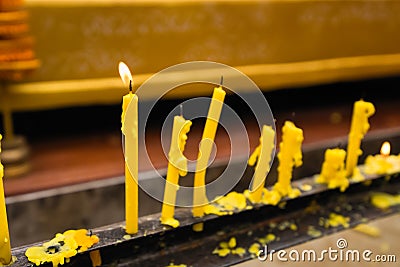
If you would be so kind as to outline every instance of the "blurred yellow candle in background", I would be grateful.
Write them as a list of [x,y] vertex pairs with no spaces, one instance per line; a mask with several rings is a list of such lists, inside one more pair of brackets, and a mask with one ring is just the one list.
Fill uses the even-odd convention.
[[205,185],[205,180],[206,170],[211,153],[221,113],[226,92],[225,92],[221,86],[214,88],[213,94],[211,102],[209,109],[207,118],[200,145],[195,174],[194,181],[193,211],[193,216],[198,217],[204,216],[204,207],[208,202],[206,194]]
[[188,133],[192,124],[191,120],[186,120],[181,116],[175,116],[173,126],[171,142],[168,158],[169,163],[168,164],[167,174],[161,216],[161,224],[169,225],[175,228],[179,226],[179,221],[174,218],[175,206],[177,190],[179,189],[178,180],[179,182],[179,176],[185,176],[187,173],[187,158],[183,154],[186,143]]
[[[0,266],[3,265],[7,265],[11,263],[12,258],[10,241],[9,234],[7,215],[6,208],[5,197],[3,184],[4,168],[0,161]],[[0,134],[0,142],[2,138]],[[0,147],[0,153],[1,151],[1,145]]]
[[370,125],[367,119],[375,113],[375,108],[372,103],[359,100],[354,103],[353,112],[350,131],[348,138],[347,154],[346,163],[346,176],[351,177],[358,163],[358,159],[362,152],[360,148],[362,139],[369,129]]
[[[129,85],[129,93],[123,97],[121,121],[122,121],[122,126],[121,130],[125,137],[124,151],[125,163],[125,208],[126,230],[127,234],[133,234],[138,232],[138,99],[137,95],[132,93],[132,76],[127,66],[123,62],[119,62],[119,69],[120,75],[125,85]],[[127,110],[130,105],[134,106],[130,110],[132,111],[127,118]]]
[[270,165],[272,153],[274,147],[275,131],[269,126],[264,125],[262,129],[262,133],[260,139],[260,143],[248,160],[248,164],[253,167],[257,161],[254,174],[250,194],[250,198],[252,202],[257,203],[261,202],[262,194],[265,184],[266,177],[270,169]]

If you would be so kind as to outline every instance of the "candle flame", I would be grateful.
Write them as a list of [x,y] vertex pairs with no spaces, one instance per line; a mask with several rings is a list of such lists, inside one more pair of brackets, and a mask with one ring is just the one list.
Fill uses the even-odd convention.
[[119,73],[123,82],[126,86],[130,86],[130,82],[132,81],[132,76],[130,71],[127,65],[123,62],[119,62]]
[[387,141],[386,141],[382,144],[381,149],[380,151],[381,155],[386,156],[390,155],[391,147],[389,142]]

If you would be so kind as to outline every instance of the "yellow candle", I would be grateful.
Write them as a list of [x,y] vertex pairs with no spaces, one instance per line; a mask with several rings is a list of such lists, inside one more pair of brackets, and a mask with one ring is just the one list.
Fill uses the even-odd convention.
[[387,141],[382,144],[380,154],[376,155],[370,155],[366,157],[365,163],[364,170],[366,174],[375,174],[379,175],[388,174],[392,174],[400,171],[400,155],[390,155],[390,149],[391,151],[390,143]]
[[286,121],[282,129],[282,140],[280,143],[280,148],[279,152],[277,156],[279,161],[278,172],[278,179],[276,184],[274,185],[273,190],[279,193],[282,197],[287,196],[291,197],[295,197],[299,195],[300,191],[291,187],[292,171],[294,167],[298,167],[302,165],[302,152],[301,148],[303,139],[303,133],[302,129],[298,128],[291,121]]
[[211,102],[209,109],[207,118],[200,145],[194,180],[193,212],[193,216],[198,217],[204,216],[204,207],[208,202],[206,194],[205,185],[205,180],[206,170],[212,149],[213,143],[217,129],[220,116],[226,92],[225,92],[221,86],[214,88],[213,94]]
[[325,152],[325,156],[324,161],[322,165],[321,173],[318,177],[316,181],[319,183],[327,184],[329,188],[335,188],[339,187],[342,192],[349,186],[349,182],[346,176],[345,164],[344,163],[346,155],[346,151],[338,148],[328,149]]
[[[125,208],[126,230],[127,234],[133,234],[138,232],[138,99],[137,95],[132,93],[132,77],[128,68],[124,63],[120,62],[119,67],[120,75],[125,84],[129,84],[130,88],[130,92],[123,97],[121,121],[122,121],[122,132],[125,137],[125,145],[124,149],[125,163]],[[129,109],[132,111],[128,116],[127,111],[129,105],[134,107]]]
[[255,150],[249,158],[248,163],[250,166],[254,166],[257,160],[257,163],[253,177],[252,185],[250,194],[250,198],[253,203],[257,203],[261,202],[262,194],[265,184],[266,177],[270,169],[270,164],[272,153],[274,147],[274,143],[275,133],[271,126],[264,125],[262,129],[262,133],[260,139],[260,144]]
[[367,119],[375,113],[375,108],[372,103],[359,100],[354,103],[353,112],[350,131],[348,139],[347,153],[346,164],[346,176],[351,177],[357,165],[358,161],[358,157],[362,154],[362,150],[360,148],[361,142],[364,136],[368,131],[370,126]]
[[161,216],[161,224],[169,225],[175,228],[179,226],[179,220],[174,219],[174,215],[177,189],[179,189],[178,180],[179,182],[179,175],[184,177],[187,173],[187,160],[183,153],[186,143],[188,133],[192,124],[191,120],[186,120],[181,116],[175,116],[174,119],[170,149],[168,156],[169,160],[163,202]]
[[[12,258],[10,241],[9,234],[7,216],[5,198],[3,183],[4,170],[3,166],[0,161],[0,266],[3,265],[7,265],[11,263]],[[0,142],[2,138],[0,134]],[[0,148],[0,153],[1,151],[1,146]]]

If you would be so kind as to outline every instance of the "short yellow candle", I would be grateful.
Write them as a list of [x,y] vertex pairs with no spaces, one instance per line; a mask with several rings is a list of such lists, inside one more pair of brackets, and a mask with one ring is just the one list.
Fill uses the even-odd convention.
[[250,200],[254,203],[260,203],[262,198],[262,194],[265,184],[266,177],[270,169],[270,164],[272,155],[272,151],[274,147],[275,131],[269,126],[264,125],[262,129],[262,133],[260,139],[260,144],[256,148],[250,157],[247,163],[251,166],[254,166],[257,161],[253,178],[250,194]]
[[339,187],[342,192],[349,186],[349,182],[346,176],[345,164],[344,163],[346,155],[346,151],[338,148],[328,149],[325,152],[325,157],[322,166],[321,172],[316,181],[319,183],[327,184],[329,188],[335,188]]
[[204,207],[208,202],[206,194],[205,184],[205,180],[206,170],[208,163],[212,150],[213,143],[217,129],[222,108],[226,93],[220,85],[219,87],[214,88],[213,94],[211,102],[209,109],[207,118],[200,145],[195,174],[194,181],[193,211],[193,216],[198,217],[204,216]]
[[[11,263],[12,258],[10,241],[7,217],[5,198],[3,183],[4,169],[4,168],[0,161],[0,266],[3,265],[7,265]],[[0,142],[2,138],[0,134]],[[0,153],[1,151],[1,145],[0,147]]]
[[[128,68],[124,63],[120,62],[119,66],[119,70],[121,77],[125,84],[129,84],[130,92],[123,97],[121,121],[122,121],[122,132],[125,137],[125,145],[124,149],[125,163],[125,208],[126,230],[127,234],[134,234],[138,232],[138,99],[137,95],[132,93],[132,77]],[[130,109],[131,113],[127,115],[127,110],[130,105],[134,107]]]
[[186,143],[188,133],[192,124],[191,120],[186,120],[181,116],[175,116],[174,119],[170,149],[168,156],[169,160],[163,202],[161,216],[161,223],[165,225],[169,225],[175,228],[179,226],[179,221],[174,218],[175,206],[177,190],[179,189],[178,180],[179,182],[179,176],[185,176],[187,173],[187,158],[183,154]]
[[282,140],[279,147],[280,149],[277,156],[279,161],[278,172],[278,179],[276,184],[274,185],[273,190],[279,193],[282,197],[286,196],[293,197],[300,195],[300,191],[291,187],[292,172],[294,167],[298,167],[302,165],[302,152],[301,148],[303,139],[303,130],[295,126],[293,122],[286,121],[282,129]]
[[353,112],[350,131],[348,139],[347,153],[346,164],[346,176],[351,177],[357,165],[359,156],[362,154],[362,150],[360,148],[361,142],[364,136],[368,131],[370,126],[367,119],[375,113],[375,108],[372,103],[359,100],[354,103]]
[[386,141],[382,145],[381,149],[380,154],[376,155],[370,155],[366,157],[365,163],[364,170],[366,174],[375,174],[379,175],[388,174],[392,174],[400,171],[400,155],[390,155],[390,149],[391,151],[390,143]]

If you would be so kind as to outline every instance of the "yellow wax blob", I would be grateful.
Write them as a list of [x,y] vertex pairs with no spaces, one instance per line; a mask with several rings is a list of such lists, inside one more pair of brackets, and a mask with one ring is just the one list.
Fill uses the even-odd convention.
[[379,228],[376,227],[371,225],[365,224],[360,224],[353,228],[358,232],[363,233],[370,236],[375,237],[379,237],[381,233]]
[[263,204],[277,205],[280,201],[282,197],[282,196],[278,191],[274,190],[268,191],[270,190],[265,189],[263,192],[262,201]]
[[99,242],[99,240],[98,236],[89,234],[88,236],[88,231],[85,229],[80,229],[78,230],[69,230],[65,231],[63,235],[64,235],[66,239],[70,238],[74,239],[77,243],[78,247],[78,252],[83,252],[94,245],[95,244]]
[[316,227],[312,226],[309,226],[308,229],[307,234],[312,237],[316,238],[321,236],[322,234],[323,233],[319,230],[314,228]]
[[374,206],[382,209],[386,209],[392,206],[400,204],[400,194],[396,195],[393,195],[381,192],[371,193],[371,202]]
[[219,199],[215,202],[225,210],[232,211],[236,209],[241,210],[245,209],[247,205],[246,198],[244,194],[233,191],[233,192],[228,193],[225,197],[217,198]]
[[99,238],[95,235],[87,235],[88,231],[85,229],[81,229],[77,230],[68,230],[62,234],[58,233],[51,241],[45,242],[42,246],[38,247],[31,247],[26,250],[25,254],[28,258],[29,261],[35,263],[36,265],[40,265],[47,262],[52,262],[53,267],[57,267],[60,263],[62,266],[65,262],[69,262],[69,259],[74,256],[79,252],[85,251],[90,247],[96,243],[99,242]]
[[345,228],[348,228],[349,226],[350,218],[348,217],[343,216],[339,214],[334,213],[330,213],[329,218],[325,219],[324,226],[326,228],[333,227],[337,227],[341,225]]
[[324,161],[322,165],[321,174],[317,177],[316,182],[318,183],[327,184],[328,188],[332,189],[335,188],[340,188],[341,192],[345,191],[349,185],[349,182],[346,176],[345,163],[346,151],[338,148],[328,149],[325,152],[325,157]]
[[261,246],[259,243],[254,243],[249,247],[248,251],[252,256],[253,257],[258,257],[259,255],[258,256]]
[[244,248],[240,247],[235,247],[237,246],[236,239],[235,237],[231,237],[229,241],[227,242],[220,242],[219,247],[215,249],[214,250],[212,253],[217,255],[221,257],[224,257],[230,254],[235,255],[237,255],[241,257],[246,253],[246,250]]
[[170,226],[174,228],[177,228],[180,224],[180,223],[177,219],[169,217],[164,218],[162,217],[160,218],[161,224]]
[[244,193],[240,193],[233,191],[231,192],[225,196],[220,197],[216,197],[216,198],[213,203],[204,206],[202,211],[206,214],[214,214],[220,216],[231,214],[236,210],[240,211],[246,209],[248,209],[246,197]]
[[358,167],[356,167],[353,171],[353,175],[348,179],[354,182],[360,182],[365,180],[365,176],[363,175]]
[[308,184],[302,184],[300,187],[301,190],[305,192],[313,190],[312,189],[312,185]]
[[167,266],[165,267],[187,267],[187,265],[183,264],[177,264],[179,265],[172,263],[171,263]]
[[221,208],[213,205],[211,204],[204,206],[204,213],[207,214],[212,214],[216,215],[221,216],[233,213],[231,212],[221,210]]
[[270,233],[268,234],[264,237],[258,239],[258,243],[259,242],[263,245],[269,244],[270,243],[275,240],[276,240],[276,236],[274,234]]
[[202,223],[197,223],[193,225],[192,229],[194,230],[192,231],[199,232],[203,231],[204,223],[200,222]]

